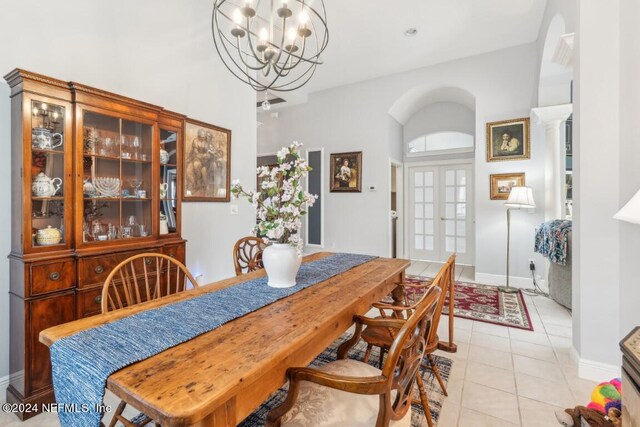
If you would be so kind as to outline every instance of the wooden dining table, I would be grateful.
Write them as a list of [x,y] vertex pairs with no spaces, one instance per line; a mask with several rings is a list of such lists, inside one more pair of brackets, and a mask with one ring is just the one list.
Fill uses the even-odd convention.
[[[149,358],[126,367],[110,375],[105,386],[120,398],[165,426],[235,426],[251,413],[286,381],[286,370],[290,367],[307,365],[352,325],[353,315],[365,314],[373,304],[396,289],[396,285],[404,280],[404,272],[411,262],[401,259],[376,258],[232,321]],[[264,270],[260,270],[245,275],[224,280],[160,299],[53,327],[40,332],[40,341],[48,346],[62,338],[147,310],[232,286],[265,275]],[[321,259],[331,253],[318,253],[305,257],[304,262]]]

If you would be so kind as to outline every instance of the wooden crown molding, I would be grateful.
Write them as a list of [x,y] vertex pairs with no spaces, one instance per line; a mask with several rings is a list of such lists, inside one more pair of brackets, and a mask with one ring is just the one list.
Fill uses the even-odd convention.
[[123,103],[156,112],[161,112],[163,108],[155,105],[106,91],[82,84],[75,82],[69,82],[68,86],[74,94],[83,93],[101,97],[114,102]]
[[17,68],[12,71],[4,76],[5,81],[13,88],[22,82],[28,80],[36,82],[54,86],[65,89],[69,89],[68,83],[61,80],[56,79],[46,76],[21,69]]
[[70,91],[74,96],[79,93],[89,94],[94,96],[98,96],[108,100],[126,104],[158,113],[170,119],[181,121],[188,119],[186,115],[168,110],[156,105],[113,93],[76,82],[67,82],[40,74],[18,68],[4,75],[4,79],[13,90],[26,81],[53,86],[66,91]]

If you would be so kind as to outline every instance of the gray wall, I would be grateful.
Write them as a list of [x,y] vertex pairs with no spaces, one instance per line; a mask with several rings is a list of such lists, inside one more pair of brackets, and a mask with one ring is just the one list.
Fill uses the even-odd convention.
[[[25,0],[17,2],[3,2],[0,18],[0,38],[3,42],[0,57],[0,72],[4,74],[18,67],[67,81],[72,80],[161,106],[232,130],[231,178],[255,183],[256,135],[255,92],[234,78],[219,60],[211,39],[210,21],[212,4],[206,0],[179,2],[172,0],[153,0],[98,2],[75,0],[52,2]],[[247,202],[238,202],[240,215],[230,216],[228,203],[183,203],[183,235],[187,240],[187,263],[193,274],[203,274],[205,282],[231,276],[234,272],[230,251],[236,239],[247,234],[254,220],[254,211]],[[0,378],[8,374],[8,265],[10,217],[10,160],[8,155],[0,156],[0,204],[5,207],[0,212],[0,341]],[[0,86],[0,152],[9,154],[10,140],[9,87],[3,82]]]

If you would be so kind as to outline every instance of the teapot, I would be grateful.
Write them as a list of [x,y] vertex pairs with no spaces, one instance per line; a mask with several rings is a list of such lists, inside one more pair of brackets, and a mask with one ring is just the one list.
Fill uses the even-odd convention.
[[33,196],[40,197],[50,197],[55,195],[61,187],[62,183],[62,179],[58,177],[52,179],[42,172],[40,172],[37,176],[33,178],[32,187],[32,192]]
[[[32,148],[45,150],[50,150],[59,147],[63,144],[63,135],[60,133],[53,133],[47,128],[38,127],[32,129]],[[54,142],[55,137],[60,139],[56,142]]]
[[52,228],[50,224],[47,228],[37,230],[36,235],[36,243],[41,246],[54,245],[59,243],[62,239],[62,234],[60,230],[56,228]]

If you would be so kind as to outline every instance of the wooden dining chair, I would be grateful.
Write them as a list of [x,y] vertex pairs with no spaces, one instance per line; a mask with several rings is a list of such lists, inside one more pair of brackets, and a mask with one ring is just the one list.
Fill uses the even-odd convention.
[[[103,314],[118,309],[185,291],[189,282],[192,287],[199,287],[195,279],[182,262],[166,255],[155,253],[143,253],[131,257],[123,261],[113,269],[106,279],[103,287],[101,305]],[[126,402],[122,400],[114,413],[109,427],[114,427],[119,420],[125,427],[139,427],[147,425],[153,420],[142,413],[128,420],[123,414],[126,407]],[[161,427],[157,422],[156,426]]]
[[[385,303],[376,303],[372,306],[380,310],[381,318],[391,317],[401,319],[407,318],[418,306],[417,298],[435,287],[439,288],[441,291],[433,318],[431,327],[425,337],[426,343],[425,355],[427,364],[423,364],[423,367],[430,369],[434,374],[445,396],[449,396],[446,387],[433,357],[433,353],[438,349],[439,338],[437,333],[440,319],[448,291],[452,288],[451,284],[454,279],[456,254],[453,254],[443,266],[432,282],[425,284],[404,283],[399,285],[404,289],[404,306]],[[388,349],[392,346],[394,338],[392,332],[385,328],[373,325],[366,328],[362,334],[362,339],[368,344],[363,361],[368,362],[372,347],[380,347],[380,364],[384,360],[384,356]],[[430,415],[428,401],[423,400],[423,408],[429,421]]]
[[249,236],[241,239],[236,242],[233,249],[233,256],[235,271],[237,276],[263,268],[262,259],[262,253],[266,245],[263,240],[257,237]]
[[[411,404],[415,382],[423,390],[422,378],[418,373],[426,346],[425,336],[427,336],[440,294],[440,289],[435,287],[426,292],[408,320],[389,318],[374,319],[361,316],[354,316],[355,330],[353,337],[338,347],[338,359],[318,369],[308,368],[288,368],[289,389],[285,402],[268,413],[266,426],[320,427],[324,426],[377,427],[407,427],[411,425]],[[385,364],[381,370],[362,362],[346,358],[349,349],[359,341],[363,326],[375,326],[392,329],[395,333]],[[427,395],[421,392],[421,399]]]

